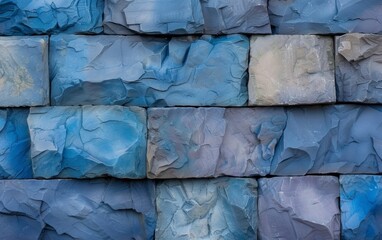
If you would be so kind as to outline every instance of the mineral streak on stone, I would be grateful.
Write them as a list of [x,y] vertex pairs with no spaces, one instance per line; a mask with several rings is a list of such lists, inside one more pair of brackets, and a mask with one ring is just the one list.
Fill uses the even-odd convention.
[[336,38],[336,79],[338,100],[343,102],[382,103],[382,36],[378,35],[364,34],[347,34]]
[[257,183],[255,179],[224,178],[205,180],[200,179],[186,180],[171,180],[160,182],[157,186],[156,204],[158,217],[155,235],[157,240],[180,239],[178,240],[198,239],[202,240],[217,239],[228,239],[232,240],[253,239],[257,239]]
[[2,0],[0,3],[0,35],[22,35],[45,34],[54,34],[62,32],[69,33],[98,33],[102,32],[102,24],[103,0],[22,0]]
[[249,81],[248,88],[250,105],[286,105],[309,104],[336,102],[335,90],[333,40],[329,37],[301,35],[296,36],[290,35],[271,35],[269,36],[253,36],[251,39],[251,54],[249,69]]
[[0,37],[0,107],[23,106],[30,106],[45,105],[49,103],[49,83],[48,60],[48,36],[31,36],[29,37]]
[[306,176],[304,177],[289,177],[263,178],[259,179],[259,200],[258,205],[259,227],[259,238],[264,240],[273,239],[340,239],[340,213],[338,200],[339,196],[339,187],[338,178],[330,176]]
[[272,162],[272,168],[271,173],[275,175],[303,175],[308,173],[312,174],[335,173],[347,174],[352,173],[378,173],[382,172],[382,138],[380,133],[382,130],[382,106],[352,105],[337,105],[335,106],[299,107],[291,108],[287,110],[287,123],[284,131],[275,151],[275,156]]
[[30,153],[30,140],[27,122],[28,110],[26,109],[0,109],[0,179],[14,178],[32,178],[32,171]]
[[271,24],[276,33],[285,34],[335,34],[352,32],[369,33],[382,33],[382,1],[378,0],[359,1],[343,0],[328,0],[324,1],[320,0],[269,0],[269,12]]
[[137,36],[88,36],[59,35],[51,37],[50,67],[52,86],[51,99],[53,105],[115,104],[141,106],[212,106],[241,106],[247,102],[247,77],[249,42],[247,37],[240,35],[234,35],[218,37],[205,36],[199,37],[180,37],[171,39],[145,38]]
[[286,115],[283,108],[162,108],[148,109],[148,151],[147,155],[148,161],[148,178],[190,178],[228,176],[242,176],[265,175],[269,173],[271,161],[273,157],[275,148],[281,136],[286,123]]
[[92,239],[96,240],[107,239],[153,239],[156,223],[155,200],[155,192],[154,183],[149,181],[128,181],[104,179],[94,180],[0,180],[0,222],[3,239],[21,239],[25,240],[46,239]]
[[108,106],[86,106],[82,107],[56,107],[32,108],[28,120],[32,143],[31,153],[34,176],[44,178],[90,178],[104,176],[109,176],[121,178],[144,178],[146,174],[146,113],[144,109],[136,107]]
[[367,240],[380,239],[382,238],[382,176],[354,175],[344,176],[346,175],[340,177],[341,191],[341,211],[342,233],[342,238],[346,240],[349,239],[363,239]]

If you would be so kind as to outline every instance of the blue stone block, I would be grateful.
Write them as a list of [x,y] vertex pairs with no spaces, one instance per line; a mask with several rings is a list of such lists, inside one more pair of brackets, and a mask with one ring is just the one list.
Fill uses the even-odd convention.
[[33,0],[29,1],[25,0],[2,0],[0,3],[0,35],[25,35],[58,33],[62,32],[69,33],[98,33],[102,32],[102,28],[103,0]]
[[353,32],[368,33],[382,33],[382,1],[378,0],[359,1],[345,0],[328,0],[324,1],[320,0],[269,0],[269,12],[271,24],[273,26],[276,33],[285,34],[333,34]]
[[110,176],[120,178],[144,178],[146,174],[146,113],[144,109],[136,107],[108,106],[85,106],[83,107],[56,107],[32,108],[28,117],[29,130],[31,135],[32,145],[31,150],[32,162],[34,177],[49,178],[91,178],[105,176]]
[[340,177],[341,191],[340,195],[341,197],[341,211],[342,233],[342,239],[347,240],[354,239],[373,240],[382,238],[382,176],[360,175],[345,175]]
[[157,227],[155,233],[155,239],[160,240],[177,239],[181,240],[196,239],[228,239],[232,240],[253,239],[257,239],[257,183],[255,179],[223,178],[204,180],[199,179],[189,180],[170,180],[161,182],[157,185],[156,202],[158,218],[157,219]]
[[276,146],[283,132],[287,121],[285,111],[281,108],[150,108],[148,112],[148,132],[149,130],[147,157],[149,178],[193,178],[227,176],[244,176],[265,175],[269,173]]
[[205,36],[199,37],[182,37],[170,39],[144,38],[137,36],[89,36],[59,35],[51,37],[50,46],[51,99],[53,105],[77,105],[96,104],[107,105],[112,104],[142,106],[202,106],[206,105],[229,106],[240,106],[246,103],[248,97],[247,92],[249,39],[241,35],[234,35],[218,37]]
[[329,176],[305,176],[303,177],[287,177],[265,178],[259,179],[259,195],[258,208],[259,226],[258,230],[260,239],[301,239],[316,240],[314,239],[336,240],[340,240],[340,223],[339,194],[339,182],[337,177]]
[[25,178],[32,178],[32,171],[30,153],[30,139],[27,122],[28,110],[26,109],[0,109],[0,179]]
[[94,240],[113,239],[153,239],[156,223],[155,200],[155,190],[154,183],[149,181],[127,181],[104,179],[90,180],[12,180],[0,181],[0,225],[2,226],[1,239],[21,239],[25,240],[48,239],[90,239]]
[[23,106],[32,106],[45,105],[49,103],[49,83],[48,60],[48,36],[33,36],[28,37],[0,37],[0,107]]

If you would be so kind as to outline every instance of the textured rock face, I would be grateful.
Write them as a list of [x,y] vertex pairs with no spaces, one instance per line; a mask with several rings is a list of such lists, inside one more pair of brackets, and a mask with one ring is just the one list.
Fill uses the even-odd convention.
[[334,102],[336,101],[335,90],[333,42],[331,38],[327,37],[302,35],[298,36],[286,35],[271,35],[269,36],[257,36],[251,38],[251,56],[249,70],[250,77],[248,87],[250,105],[284,105],[307,104]]
[[0,179],[15,178],[32,178],[32,171],[30,153],[30,140],[27,123],[28,109],[0,109]]
[[0,3],[0,9],[2,10],[0,13],[0,35],[22,35],[45,34],[53,34],[62,32],[69,33],[100,33],[102,29],[103,0],[68,0],[64,1],[60,0],[34,0],[30,1],[10,0],[2,0]]
[[277,146],[272,164],[272,168],[271,173],[278,175],[302,175],[308,173],[314,174],[333,173],[378,173],[382,171],[382,139],[380,135],[382,114],[382,107],[378,106],[352,105],[337,105],[335,106],[326,106],[291,108],[287,110],[287,123],[283,134]]
[[271,161],[274,154],[275,147],[278,142],[286,123],[286,114],[282,108],[247,108],[159,108],[148,110],[148,127],[149,131],[148,144],[148,178],[169,178],[214,177],[225,175],[232,176],[243,176],[264,175],[269,173]]
[[327,176],[307,176],[305,177],[292,177],[266,178],[259,179],[259,200],[258,205],[259,227],[259,235],[260,239],[335,239],[340,239],[340,214],[338,201],[339,195],[339,185],[337,177]]
[[52,86],[51,100],[53,105],[104,104],[116,104],[142,106],[168,106],[181,105],[202,106],[207,105],[230,106],[239,106],[244,104],[248,98],[246,85],[247,77],[249,42],[245,36],[237,35],[218,37],[207,36],[174,38],[170,40],[163,39],[143,38],[135,36],[126,37],[120,36],[88,36],[60,35],[51,37],[50,67]]
[[106,175],[121,178],[144,178],[146,170],[146,115],[145,110],[137,107],[105,106],[85,106],[83,107],[56,107],[32,108],[28,117],[29,128],[32,141],[32,148],[31,152],[34,176],[45,178],[59,177],[68,178],[92,178]]
[[271,33],[270,24],[268,13],[266,0],[184,0],[180,1],[176,0],[105,0],[104,23],[105,34],[132,34],[136,33],[155,34],[193,34],[197,33],[216,34],[222,33],[226,34],[241,33]]
[[[0,37],[0,107],[21,106],[30,106],[45,105],[49,103],[49,84],[48,61],[48,37],[44,36],[38,36],[34,37]],[[0,32],[1,30],[1,19],[0,21]]]
[[257,185],[256,180],[252,179],[224,178],[205,180],[198,179],[192,180],[170,180],[161,182],[157,186],[156,202],[158,214],[157,224],[155,238],[159,240],[176,239],[182,240],[193,239],[209,240],[210,239],[257,239]]
[[341,210],[342,232],[342,239],[362,239],[369,240],[382,238],[382,191],[381,193],[382,185],[382,176],[352,175],[340,176],[341,192]]
[[0,181],[0,224],[2,228],[2,238],[7,239],[85,239],[153,239],[156,219],[155,206],[155,191],[153,182],[143,181],[133,181],[129,182],[117,180],[96,179],[98,180],[42,180],[6,180]]
[[319,0],[269,0],[269,12],[271,24],[277,33],[286,34],[330,34],[354,32],[369,33],[382,33],[382,2],[379,0],[359,1],[343,0],[329,0],[325,1]]
[[347,34],[336,38],[336,79],[338,100],[345,102],[382,103],[382,91],[381,87],[382,81],[382,36],[378,35],[364,34]]

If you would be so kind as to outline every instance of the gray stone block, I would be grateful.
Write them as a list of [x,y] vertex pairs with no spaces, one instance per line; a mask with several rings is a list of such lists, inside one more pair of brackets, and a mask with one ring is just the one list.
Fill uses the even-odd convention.
[[155,236],[156,240],[180,239],[178,240],[198,239],[202,240],[219,239],[239,240],[246,239],[257,239],[257,184],[255,179],[223,178],[204,180],[199,179],[189,180],[171,180],[160,182],[157,186],[157,193],[156,202],[158,214],[157,225]]
[[275,32],[282,34],[333,34],[353,32],[370,33],[382,33],[382,2],[379,0],[359,1],[343,0],[329,0],[325,1],[319,0],[269,0],[269,10],[270,20]]
[[105,176],[111,176],[121,178],[144,178],[146,174],[146,113],[144,109],[136,107],[108,106],[85,106],[83,107],[56,107],[32,108],[28,117],[28,121],[32,142],[31,154],[34,176],[44,178],[91,178]]
[[0,107],[23,106],[32,106],[45,105],[49,103],[49,84],[48,61],[48,36],[30,36],[28,37],[0,37]]
[[336,100],[335,90],[333,40],[329,37],[301,35],[297,36],[289,35],[272,35],[268,36],[253,36],[251,39],[251,49],[250,55],[248,93],[249,91],[249,105],[285,105],[308,104],[335,102]]
[[115,104],[141,106],[203,106],[207,105],[228,106],[241,106],[247,102],[247,77],[249,42],[247,37],[240,35],[234,35],[218,37],[205,36],[199,37],[182,37],[170,39],[144,38],[136,36],[87,36],[59,35],[51,37],[50,67],[52,90],[51,95],[52,105],[58,105]]
[[53,34],[62,32],[69,33],[98,33],[102,32],[102,24],[103,0],[68,0],[64,1],[60,0],[35,0],[29,1],[21,0],[2,0],[0,3],[0,8],[2,11],[0,13],[0,35],[23,35],[46,34]]
[[264,240],[277,239],[302,239],[306,240],[323,239],[340,239],[340,227],[339,192],[339,183],[337,177],[327,176],[306,176],[304,177],[289,177],[263,178],[259,179],[259,200],[258,205],[259,227],[259,238]]
[[8,180],[0,181],[0,224],[2,228],[1,239],[21,239],[25,240],[46,239],[92,239],[96,240],[107,239],[153,239],[156,222],[155,201],[155,192],[154,183],[149,181],[126,181],[116,180],[99,179],[95,180]]
[[362,239],[367,240],[382,239],[382,176],[354,175],[350,175],[346,176],[344,175],[340,176],[341,192],[341,211],[342,233],[342,239]]
[[275,148],[281,136],[286,123],[286,114],[282,108],[161,108],[148,109],[148,127],[149,131],[147,156],[148,160],[148,178],[187,178],[229,176],[242,176],[265,175],[269,173],[271,162],[273,158]]
[[347,34],[336,38],[336,74],[337,96],[338,100],[343,102],[382,103],[382,61],[382,36],[378,35],[364,34]]

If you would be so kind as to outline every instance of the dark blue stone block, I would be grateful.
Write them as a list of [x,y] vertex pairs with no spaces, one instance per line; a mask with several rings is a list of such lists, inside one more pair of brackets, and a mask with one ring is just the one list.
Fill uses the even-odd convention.
[[56,107],[32,108],[28,117],[28,121],[32,142],[31,152],[34,177],[51,178],[91,178],[105,176],[111,176],[121,178],[144,178],[146,174],[146,113],[144,109],[136,107],[108,106],[85,106],[83,107]]
[[99,179],[95,180],[0,180],[0,221],[2,239],[21,239],[25,240],[48,239],[91,239],[95,240],[108,239],[153,239],[156,222],[155,201],[155,192],[154,183],[149,181],[129,181]]
[[31,0],[2,0],[0,3],[0,35],[25,35],[58,33],[62,32],[69,33],[98,33],[102,32],[103,0]]
[[248,97],[247,92],[249,39],[241,35],[234,35],[218,37],[205,36],[199,37],[182,37],[170,39],[144,38],[136,36],[87,36],[59,35],[51,37],[50,54],[50,68],[52,89],[51,98],[53,105],[117,104],[122,105],[149,106],[173,106],[177,105],[194,106],[216,105],[221,106],[240,106],[246,103]]
[[359,1],[345,0],[328,0],[324,1],[320,0],[269,0],[269,12],[271,24],[273,26],[276,33],[285,34],[332,34],[353,32],[370,33],[382,33],[382,1],[378,0]]
[[346,240],[361,239],[367,240],[382,239],[382,176],[357,175],[340,176],[341,192],[341,211],[342,233],[342,239]]
[[30,139],[27,122],[28,110],[26,109],[0,109],[0,179],[25,178],[32,178],[32,171],[30,153]]

